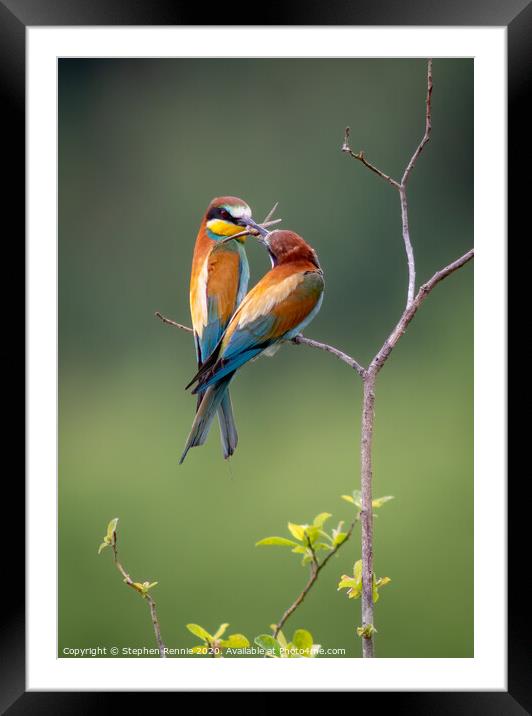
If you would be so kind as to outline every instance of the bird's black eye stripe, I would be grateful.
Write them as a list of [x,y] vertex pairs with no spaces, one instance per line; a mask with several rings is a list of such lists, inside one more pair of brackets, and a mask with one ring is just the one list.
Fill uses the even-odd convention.
[[227,221],[234,222],[234,219],[228,210],[222,207],[215,207],[209,210],[207,217],[207,220],[217,219],[221,219]]

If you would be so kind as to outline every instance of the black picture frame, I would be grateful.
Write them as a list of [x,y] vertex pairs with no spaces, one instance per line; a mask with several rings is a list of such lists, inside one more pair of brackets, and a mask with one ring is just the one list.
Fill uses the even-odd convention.
[[[483,0],[479,2],[444,0],[411,0],[401,3],[388,0],[357,2],[308,0],[305,4],[290,2],[266,5],[253,17],[248,8],[232,4],[230,17],[241,17],[244,25],[329,25],[506,26],[508,36],[508,82],[509,168],[509,231],[514,229],[528,207],[528,182],[519,182],[517,169],[530,151],[529,115],[522,111],[527,93],[531,94],[530,66],[532,27],[532,5],[529,0]],[[98,25],[204,25],[205,10],[196,5],[172,0],[0,0],[0,87],[4,128],[4,152],[8,155],[3,177],[8,179],[4,194],[4,207],[16,221],[17,231],[11,230],[9,242],[22,246],[25,227],[25,32],[27,26]],[[67,714],[101,712],[110,701],[117,705],[126,694],[87,692],[25,692],[25,621],[23,584],[22,531],[18,526],[16,547],[6,546],[3,550],[3,576],[10,583],[2,616],[0,639],[0,710],[8,714],[39,713]],[[525,626],[529,602],[523,583],[514,589],[508,588],[508,692],[380,692],[378,705],[385,708],[384,699],[396,714],[515,714],[532,713],[529,665],[530,643]],[[508,491],[510,513],[508,520],[509,574],[516,577],[527,572],[528,559],[519,559],[527,542],[525,509],[529,506],[517,493],[518,489],[509,482]],[[10,478],[9,499],[4,493],[4,505],[10,504],[10,512],[20,514],[16,524],[21,525],[24,511],[24,482]],[[229,25],[223,6],[214,7],[209,12],[209,25]],[[133,696],[139,709],[151,695],[137,691]],[[358,709],[362,698],[375,698],[375,694],[357,693],[353,707]],[[494,579],[506,579],[505,575],[494,564]],[[20,304],[15,312],[20,316]]]

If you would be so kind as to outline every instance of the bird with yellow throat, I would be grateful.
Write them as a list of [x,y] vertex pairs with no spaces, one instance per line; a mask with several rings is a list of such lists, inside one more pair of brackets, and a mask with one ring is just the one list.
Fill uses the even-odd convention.
[[[211,201],[201,223],[194,248],[190,284],[190,307],[199,370],[210,356],[220,340],[232,316],[246,294],[249,280],[249,267],[245,249],[245,227],[256,227],[250,208],[246,202],[239,198],[231,196],[222,196]],[[230,457],[236,449],[238,438],[229,392],[227,390],[217,410],[224,458]]]

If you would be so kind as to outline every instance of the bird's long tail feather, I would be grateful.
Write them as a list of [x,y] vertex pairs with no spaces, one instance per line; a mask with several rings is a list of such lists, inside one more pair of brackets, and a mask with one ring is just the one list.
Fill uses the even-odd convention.
[[229,389],[227,388],[222,398],[218,412],[218,416],[220,428],[220,434],[224,458],[225,459],[229,458],[234,452],[238,443],[238,435],[233,412]]
[[[205,392],[198,407],[193,424],[182,455],[178,464],[182,464],[190,448],[204,444],[210,430],[214,418],[219,408],[222,413],[222,402],[227,393],[228,386],[232,376],[223,380],[208,388]],[[229,436],[234,426],[234,421],[230,422],[226,422],[224,412],[223,429],[221,420],[220,423],[222,434],[222,440],[224,440],[224,431],[227,430],[228,437],[227,438],[228,445],[230,445]]]

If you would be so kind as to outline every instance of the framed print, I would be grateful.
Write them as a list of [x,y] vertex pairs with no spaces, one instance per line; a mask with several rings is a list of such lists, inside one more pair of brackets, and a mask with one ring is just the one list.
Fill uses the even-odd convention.
[[[506,581],[521,546],[517,498],[508,523],[506,468],[506,121],[527,142],[522,113],[531,12],[527,3],[461,9],[441,6],[437,17],[411,5],[401,18],[391,3],[369,8],[270,9],[262,24],[196,23],[195,12],[164,3],[39,4],[2,0],[3,89],[10,123],[10,205],[26,207],[27,353],[26,604],[11,605],[3,632],[3,707],[13,713],[42,708],[70,711],[102,691],[314,691],[392,692],[401,708],[418,713],[520,713],[531,707],[524,668],[523,607]],[[523,185],[510,186],[509,207],[522,210]],[[20,551],[10,575],[21,571]]]

